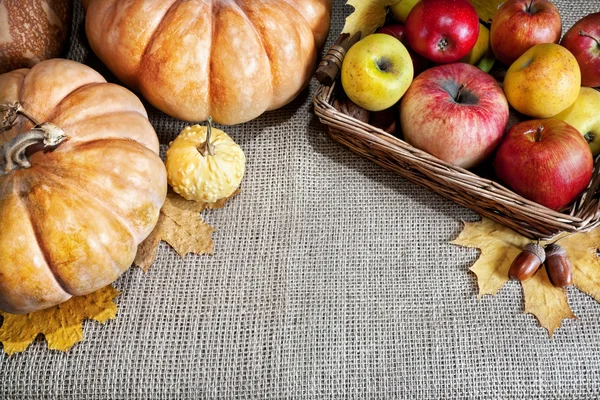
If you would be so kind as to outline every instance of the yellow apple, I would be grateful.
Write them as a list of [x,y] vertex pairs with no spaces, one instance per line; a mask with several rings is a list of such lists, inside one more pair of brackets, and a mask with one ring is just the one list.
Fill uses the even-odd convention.
[[472,50],[464,57],[458,61],[474,65],[486,72],[490,71],[495,61],[495,57],[491,48],[490,41],[490,31],[486,26],[480,23],[479,35],[476,43]]
[[342,87],[349,98],[359,106],[369,111],[381,111],[394,105],[404,94],[412,82],[414,73],[412,60],[407,50],[401,42],[390,35],[377,33],[368,36],[354,44],[348,51],[342,63],[341,74]]
[[581,87],[579,95],[573,105],[554,117],[564,121],[576,128],[585,138],[594,156],[600,153],[600,92],[594,89],[587,87]]
[[458,61],[463,62],[474,65],[482,58],[487,50],[490,46],[490,33],[487,27],[480,23],[480,28],[478,38],[473,48],[466,56]]
[[561,112],[573,104],[579,95],[581,83],[581,72],[576,59],[571,52],[558,44],[550,43],[546,43],[533,46],[523,54],[509,67],[504,80],[503,87],[508,101],[511,106],[521,113],[534,118],[545,118],[553,116]]
[[392,14],[396,19],[403,23],[405,23],[408,15],[412,9],[420,0],[400,0],[389,6],[389,7]]

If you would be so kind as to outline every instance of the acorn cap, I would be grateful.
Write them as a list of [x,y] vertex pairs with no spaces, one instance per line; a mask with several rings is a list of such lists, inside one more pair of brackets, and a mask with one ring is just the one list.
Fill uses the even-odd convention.
[[540,261],[540,264],[544,262],[546,258],[547,254],[543,247],[540,245],[536,243],[528,243],[523,249],[523,251],[526,251],[532,253],[538,257]]
[[546,246],[546,248],[545,253],[547,258],[548,258],[555,255],[566,256],[566,250],[561,246],[553,243]]

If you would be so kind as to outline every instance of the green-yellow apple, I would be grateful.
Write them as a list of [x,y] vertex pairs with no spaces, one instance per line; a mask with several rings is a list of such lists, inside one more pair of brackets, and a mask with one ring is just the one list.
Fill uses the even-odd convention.
[[431,68],[418,75],[403,98],[400,105],[400,119],[404,138],[409,144],[451,164],[465,168],[472,168],[492,154],[501,141],[508,121],[509,113],[508,104],[500,86],[493,77],[474,66],[464,63],[451,63]]
[[511,106],[521,113],[534,118],[545,118],[553,116],[563,111],[574,103],[579,94],[581,83],[581,73],[577,61],[571,52],[557,44],[547,43],[533,46],[518,58],[509,68],[504,79],[503,87],[507,98]]
[[470,52],[459,61],[474,65],[486,72],[490,71],[495,61],[495,58],[490,43],[490,31],[486,26],[480,23],[480,28],[478,37],[474,47]]
[[573,105],[557,115],[555,117],[564,121],[576,128],[583,136],[586,140],[594,156],[600,153],[600,92],[594,89],[587,87],[581,87],[579,95]]
[[405,46],[398,39],[386,34],[377,33],[368,36],[354,44],[348,51],[342,63],[341,74],[342,87],[349,98],[360,107],[370,111],[380,111],[390,107],[400,100],[412,82],[414,73],[412,60]]
[[412,9],[420,0],[400,0],[389,6],[390,11],[395,18],[403,23],[405,23],[408,15]]

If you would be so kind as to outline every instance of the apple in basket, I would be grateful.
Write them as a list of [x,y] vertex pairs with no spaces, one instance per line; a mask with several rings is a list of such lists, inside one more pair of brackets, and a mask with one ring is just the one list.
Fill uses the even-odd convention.
[[517,193],[524,197],[554,210],[562,210],[577,198],[590,182],[593,170],[593,157],[585,139],[575,128],[561,120],[553,118],[524,121],[515,125],[508,132],[498,149],[494,162],[494,169],[497,176],[501,181]]
[[497,59],[508,67],[527,50],[537,44],[544,43],[558,43],[561,37],[562,25],[559,11],[555,5],[547,0],[508,0],[503,3],[494,16],[492,20],[490,35],[491,47]]
[[341,81],[343,89],[352,102],[369,111],[381,111],[393,106],[404,94],[412,82],[414,72],[412,60],[405,46],[396,38],[386,34],[376,33],[367,36],[350,47],[342,63],[341,70]]
[[448,163],[465,168],[472,168],[489,156],[501,142],[509,118],[509,107],[501,87],[493,77],[474,66],[464,63],[454,63],[433,67],[423,72],[416,78],[402,99],[400,107],[400,118],[405,141],[413,146],[431,154]]
[[410,12],[406,20],[406,39],[410,48],[427,59],[436,63],[448,63],[457,61],[468,54],[476,44],[479,34],[480,25],[476,10],[468,0],[420,0]]
[[[404,44],[407,45],[406,41],[405,32],[405,25],[397,23],[393,24],[386,25],[378,29],[375,33],[382,33],[387,34],[394,37],[399,40]],[[416,53],[408,47],[406,48],[411,58],[413,63],[414,75],[416,76],[421,72],[428,68],[429,64],[428,60]]]
[[586,16],[576,22],[563,37],[561,44],[573,53],[579,64],[582,76],[581,81],[582,86],[595,87],[600,86],[600,12]]

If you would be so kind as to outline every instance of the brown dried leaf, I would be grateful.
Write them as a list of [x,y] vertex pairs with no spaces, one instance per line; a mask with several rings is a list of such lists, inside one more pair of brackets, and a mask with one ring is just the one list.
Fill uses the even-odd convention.
[[212,254],[214,246],[211,234],[216,230],[201,219],[199,214],[206,209],[214,209],[223,207],[228,200],[240,192],[236,191],[232,196],[214,203],[205,203],[186,200],[182,197],[172,192],[168,193],[166,200],[161,210],[158,222],[152,233],[139,245],[134,264],[140,267],[143,271],[147,272],[155,260],[158,246],[161,240],[169,244],[183,258],[187,253],[202,254]]
[[110,285],[100,290],[85,296],[73,297],[66,302],[48,309],[28,314],[18,315],[0,312],[3,322],[0,328],[0,340],[3,344],[4,352],[10,356],[15,353],[24,351],[35,339],[39,334],[43,334],[48,342],[48,348],[66,352],[76,343],[83,340],[82,321],[90,319],[103,323],[110,319],[114,319],[117,312],[117,306],[113,301],[120,293]]

